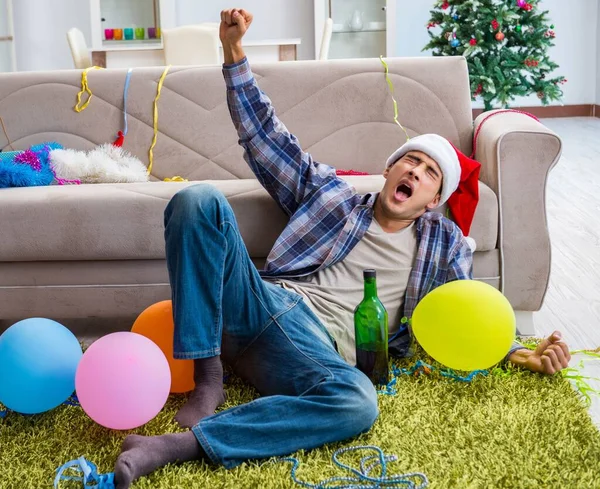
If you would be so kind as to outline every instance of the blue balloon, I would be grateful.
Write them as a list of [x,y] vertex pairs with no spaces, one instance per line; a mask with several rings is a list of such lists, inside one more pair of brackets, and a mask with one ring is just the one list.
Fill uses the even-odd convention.
[[77,367],[82,356],[82,350],[78,340],[66,327],[50,319],[32,318],[15,323],[0,336],[0,402],[13,411],[25,414],[35,414],[44,412],[54,408],[68,399],[75,389],[75,376]]

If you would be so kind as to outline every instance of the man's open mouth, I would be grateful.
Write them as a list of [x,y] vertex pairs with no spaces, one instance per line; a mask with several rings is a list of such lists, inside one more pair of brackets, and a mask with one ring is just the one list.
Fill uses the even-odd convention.
[[395,197],[397,201],[403,202],[407,200],[412,196],[413,190],[412,186],[408,183],[400,183],[396,188],[395,193]]

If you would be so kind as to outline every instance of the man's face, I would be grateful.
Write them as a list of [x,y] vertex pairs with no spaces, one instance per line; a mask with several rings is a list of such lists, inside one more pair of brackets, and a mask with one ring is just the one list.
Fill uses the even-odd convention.
[[395,163],[384,171],[386,182],[379,196],[381,208],[387,218],[397,220],[413,220],[418,218],[427,210],[434,209],[439,206],[443,174],[438,164],[426,154],[419,151],[410,151]]

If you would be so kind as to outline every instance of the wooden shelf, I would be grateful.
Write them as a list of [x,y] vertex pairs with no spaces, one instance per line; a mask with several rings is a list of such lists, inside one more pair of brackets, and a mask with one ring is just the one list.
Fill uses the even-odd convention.
[[156,39],[143,39],[133,40],[102,40],[103,47],[109,48],[113,48],[117,47],[126,49],[137,48],[146,46],[149,48],[155,47],[154,48],[162,46],[162,38]]

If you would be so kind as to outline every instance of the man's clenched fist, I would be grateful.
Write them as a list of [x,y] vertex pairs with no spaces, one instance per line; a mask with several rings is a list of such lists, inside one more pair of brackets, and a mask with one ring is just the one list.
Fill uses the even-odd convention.
[[242,39],[253,20],[252,14],[243,9],[232,8],[221,11],[220,39],[224,47],[239,45]]

